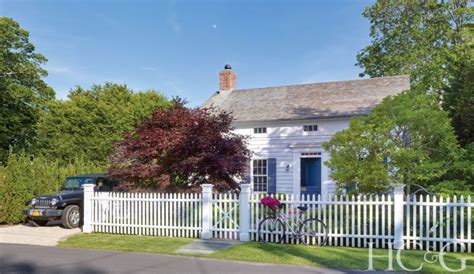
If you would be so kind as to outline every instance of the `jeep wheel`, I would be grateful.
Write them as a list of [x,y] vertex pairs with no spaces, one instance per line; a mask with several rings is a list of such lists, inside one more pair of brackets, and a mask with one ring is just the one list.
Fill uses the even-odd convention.
[[68,205],[64,210],[61,219],[63,227],[70,229],[79,227],[79,226],[81,219],[80,209],[79,206],[75,205]]

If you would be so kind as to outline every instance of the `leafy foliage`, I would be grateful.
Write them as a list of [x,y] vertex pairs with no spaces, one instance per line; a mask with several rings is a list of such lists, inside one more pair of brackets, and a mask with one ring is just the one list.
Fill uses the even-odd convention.
[[451,72],[451,76],[449,80],[443,96],[443,106],[450,114],[452,118],[452,122],[458,136],[458,140],[463,147],[466,147],[474,143],[474,113],[474,25],[469,25],[465,34],[466,43],[459,47],[458,51],[461,53],[459,57],[453,61]]
[[45,108],[46,102],[54,98],[54,91],[42,80],[48,73],[40,66],[48,60],[42,55],[35,52],[35,47],[29,40],[29,33],[20,27],[18,23],[11,19],[6,17],[0,17],[0,128],[0,162],[5,161],[10,147],[17,149],[23,149],[31,147],[35,134],[35,127],[39,117],[39,112]]
[[448,112],[457,136],[458,143],[465,149],[458,151],[459,155],[439,182],[430,186],[433,191],[448,193],[464,193],[474,187],[472,163],[473,148],[474,98],[474,29],[473,20],[474,10],[468,0],[437,1],[433,0],[423,1],[401,1],[379,0],[374,4],[366,9],[363,14],[371,23],[370,35],[372,39],[372,44],[361,50],[357,56],[357,64],[365,71],[360,75],[373,77],[406,74],[411,75],[411,87],[429,94],[436,94],[441,106]]
[[102,164],[106,163],[112,151],[112,143],[121,140],[124,132],[132,130],[134,125],[150,115],[155,109],[165,107],[170,103],[167,99],[155,91],[134,92],[124,85],[108,83],[104,85],[94,85],[89,91],[79,87],[71,91],[67,100],[50,102],[48,111],[43,114],[38,126],[39,152],[51,158],[67,162],[79,156],[86,160]]
[[355,118],[351,121],[349,128],[336,134],[330,141],[324,144],[324,148],[330,153],[330,160],[326,163],[333,171],[331,177],[344,187],[357,183],[359,191],[367,193],[374,193],[386,191],[389,186],[397,184],[418,184],[424,186],[429,186],[447,172],[459,157],[460,150],[456,142],[456,138],[447,113],[441,110],[434,97],[412,90],[393,97],[388,97],[367,116]]
[[81,158],[76,158],[67,164],[63,164],[58,161],[52,161],[48,158],[42,157],[36,157],[23,153],[16,154],[11,151],[5,166],[0,166],[0,224],[5,223],[10,224],[22,222],[24,219],[22,212],[26,202],[36,195],[45,194],[58,191],[63,182],[66,177],[77,174],[92,173],[104,171],[104,167],[96,165]]
[[378,0],[375,4],[365,9],[363,15],[370,20],[371,25],[370,32],[372,43],[357,54],[357,63],[364,71],[361,76],[367,75],[373,77],[407,74],[411,76],[413,87],[436,93],[440,95],[452,70],[451,61],[459,58],[460,51],[458,50],[466,41],[464,33],[467,25],[472,19],[472,11],[467,0],[438,1],[434,0],[422,1],[400,1]]
[[472,195],[474,192],[474,143],[470,143],[463,151],[459,160],[455,161],[449,171],[442,177],[440,182],[436,184],[430,186],[431,191],[438,193],[441,193],[449,195]]
[[124,141],[118,143],[115,147],[115,154],[112,159],[109,173],[113,176],[117,177],[123,182],[127,182],[129,188],[180,189],[191,190],[204,183],[213,183],[220,190],[239,187],[234,177],[243,174],[249,153],[245,146],[243,137],[231,132],[231,116],[223,112],[216,112],[210,109],[187,109],[182,100],[176,98],[170,108],[156,111],[151,118],[147,119],[141,124],[136,126],[134,132],[126,135]]

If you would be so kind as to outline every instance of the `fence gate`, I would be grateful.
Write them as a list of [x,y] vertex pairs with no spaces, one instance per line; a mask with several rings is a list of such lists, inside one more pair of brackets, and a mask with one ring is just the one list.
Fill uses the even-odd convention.
[[233,239],[237,240],[239,232],[239,199],[237,194],[231,194],[213,193],[211,203],[212,224],[211,227],[212,237],[216,239]]

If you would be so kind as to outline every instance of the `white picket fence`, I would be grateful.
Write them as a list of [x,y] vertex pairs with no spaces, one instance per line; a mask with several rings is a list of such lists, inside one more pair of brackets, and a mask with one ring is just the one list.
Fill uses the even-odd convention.
[[[284,213],[292,219],[298,218],[297,206],[304,206],[308,208],[304,218],[317,218],[327,225],[328,229],[328,245],[341,246],[362,247],[366,247],[368,243],[373,243],[373,247],[385,247],[394,240],[394,225],[393,202],[391,196],[357,196],[343,196],[335,197],[329,201],[321,200],[319,196],[311,195],[303,195],[300,197],[293,195],[278,195],[278,199],[287,205],[282,209]],[[251,240],[258,240],[258,225],[261,219],[265,217],[268,211],[260,202],[260,195],[254,195],[251,200],[253,212],[251,214]],[[286,237],[285,241],[289,243],[297,242],[290,237]]]
[[447,251],[460,251],[461,246],[471,253],[474,248],[473,232],[474,228],[472,217],[474,213],[474,205],[469,195],[467,198],[460,196],[459,201],[456,196],[446,198],[448,199],[426,196],[419,196],[418,198],[415,196],[411,198],[407,197],[404,203],[405,227],[403,238],[408,249],[421,249],[429,247],[435,250],[439,250],[445,245],[449,243],[452,245],[447,246]]
[[[336,196],[327,201],[318,196],[278,195],[278,199],[287,205],[283,210],[292,220],[298,217],[297,206],[308,206],[305,218],[319,217],[328,227],[328,245],[337,246],[387,248],[390,244],[395,248],[440,250],[444,245],[446,251],[471,252],[474,248],[472,213],[474,215],[474,205],[470,197],[455,197],[446,199],[428,196],[405,196],[400,188],[393,195],[355,196]],[[203,185],[203,193],[198,194],[178,193],[136,193],[94,192],[92,186],[85,186],[84,215],[84,224],[83,231],[87,233],[94,232],[136,235],[145,235],[179,237],[229,239],[245,241],[258,241],[258,223],[268,215],[268,210],[259,202],[263,194],[251,193],[249,185],[242,185],[241,195],[233,194],[212,193],[212,185]],[[285,243],[298,243],[287,235]]]
[[145,235],[180,237],[199,237],[202,229],[202,208],[202,194],[174,193],[129,193],[107,192],[94,192],[90,198],[91,208],[90,212],[92,231],[96,232],[120,234]]

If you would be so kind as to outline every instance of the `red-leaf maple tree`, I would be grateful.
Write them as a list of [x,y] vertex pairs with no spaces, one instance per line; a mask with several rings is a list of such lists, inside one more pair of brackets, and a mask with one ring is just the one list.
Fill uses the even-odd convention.
[[184,101],[178,98],[173,100],[172,104],[169,108],[155,111],[151,117],[135,127],[135,131],[126,134],[123,141],[115,144],[115,152],[111,158],[110,175],[120,180],[122,188],[129,189],[152,189],[180,191],[197,191],[202,183],[213,183],[218,190],[223,191],[231,189],[238,189],[238,183],[236,178],[243,175],[250,152],[245,145],[245,138],[232,132],[232,116],[225,112],[220,112],[213,109],[187,108]]

